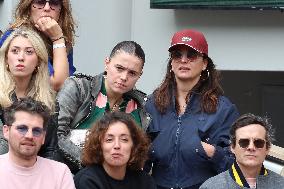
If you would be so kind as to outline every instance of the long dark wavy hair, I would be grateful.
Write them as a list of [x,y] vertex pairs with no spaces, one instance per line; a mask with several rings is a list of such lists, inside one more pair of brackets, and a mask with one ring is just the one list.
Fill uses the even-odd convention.
[[[200,104],[202,111],[208,113],[212,113],[216,112],[218,103],[218,97],[224,93],[221,87],[220,82],[220,74],[215,68],[215,66],[211,58],[203,54],[203,59],[208,61],[206,70],[202,71],[200,79],[197,84],[193,88],[193,89],[189,91],[187,97],[187,102],[191,93],[196,93],[200,94],[200,99],[201,103]],[[157,108],[160,113],[164,114],[172,102],[172,96],[175,96],[176,100],[176,105],[175,107],[178,113],[179,111],[179,105],[177,100],[177,96],[176,92],[177,86],[174,73],[171,71],[172,67],[171,64],[172,60],[171,55],[168,61],[166,74],[164,80],[158,88],[154,90],[154,102]]]
[[[72,10],[70,0],[59,0],[62,2],[62,6],[60,12],[59,20],[58,23],[62,30],[63,34],[66,38],[65,37],[67,47],[69,51],[74,45],[75,29],[76,25],[72,15]],[[31,8],[33,0],[20,0],[20,1],[17,6],[14,15],[14,23],[11,24],[10,28],[13,29],[23,26],[30,27],[37,31],[37,30],[34,26],[34,24],[31,19]],[[45,42],[46,45],[49,51],[49,55],[52,51],[52,41],[43,34],[42,32],[38,31],[38,32],[41,36]]]

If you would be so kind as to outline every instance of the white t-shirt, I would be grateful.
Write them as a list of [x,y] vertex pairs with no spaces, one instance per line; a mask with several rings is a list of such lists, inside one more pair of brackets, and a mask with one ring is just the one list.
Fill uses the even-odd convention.
[[0,156],[0,188],[7,189],[75,189],[75,187],[72,175],[69,169],[65,164],[44,158],[38,156],[36,162],[33,167],[28,168],[19,166],[13,163],[9,158],[9,153]]

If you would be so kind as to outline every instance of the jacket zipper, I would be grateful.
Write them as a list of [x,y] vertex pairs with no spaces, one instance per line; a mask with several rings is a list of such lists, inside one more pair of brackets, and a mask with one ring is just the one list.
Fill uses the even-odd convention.
[[[175,145],[175,164],[176,170],[175,168],[176,174],[175,172],[176,180],[177,181],[179,176],[178,173],[179,169],[178,171],[178,163],[179,165],[178,158],[178,151],[179,137],[180,133],[181,119],[181,115],[179,115],[178,118],[178,124],[176,132]],[[177,185],[174,187],[178,188],[179,187],[179,183],[174,184]]]

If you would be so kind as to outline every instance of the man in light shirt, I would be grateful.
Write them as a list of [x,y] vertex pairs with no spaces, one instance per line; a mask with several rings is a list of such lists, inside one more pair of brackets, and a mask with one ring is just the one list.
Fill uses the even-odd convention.
[[15,102],[9,107],[4,110],[4,117],[6,125],[4,125],[3,130],[4,137],[8,140],[9,148],[9,152],[6,154],[0,155],[0,188],[11,189],[75,189],[73,178],[69,169],[65,164],[37,156],[37,154],[42,144],[44,143],[48,120],[50,116],[48,108],[40,102],[36,101],[31,98],[24,98]]
[[236,159],[231,168],[228,170],[216,176],[209,179],[201,185],[200,189],[245,189],[249,188],[266,189],[277,189],[284,188],[284,178],[278,174],[266,169],[263,165],[265,159],[269,152],[273,139],[272,125],[269,123],[267,118],[263,118],[252,114],[245,114],[238,119],[233,125],[230,132],[231,138],[231,150],[235,155]]

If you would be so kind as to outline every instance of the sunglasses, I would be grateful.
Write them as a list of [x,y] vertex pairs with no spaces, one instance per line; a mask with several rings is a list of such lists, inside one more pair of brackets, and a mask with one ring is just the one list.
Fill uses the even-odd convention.
[[266,141],[262,139],[254,139],[242,138],[244,139],[239,139],[238,143],[241,148],[248,148],[249,144],[250,146],[250,141],[253,140],[253,143],[255,147],[260,149],[263,148],[266,143]]
[[[191,62],[196,60],[199,57],[203,57],[203,55],[202,54],[198,52],[193,50],[189,50],[188,52],[187,50],[186,56],[189,62],[190,60]],[[184,52],[177,50],[175,50],[171,52],[171,58],[177,60],[181,60],[185,53],[182,53]]]
[[[19,125],[15,126],[16,130],[22,135],[25,136],[29,130],[29,127],[26,125]],[[32,133],[33,137],[39,137],[43,134],[44,130],[44,129],[39,127],[35,127],[33,128],[32,129]]]
[[60,9],[62,5],[62,1],[58,0],[33,0],[32,5],[35,8],[39,9],[43,9],[45,6],[47,2],[48,2],[51,9],[54,10],[58,10]]

